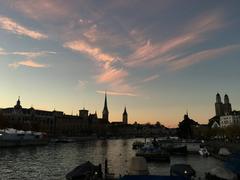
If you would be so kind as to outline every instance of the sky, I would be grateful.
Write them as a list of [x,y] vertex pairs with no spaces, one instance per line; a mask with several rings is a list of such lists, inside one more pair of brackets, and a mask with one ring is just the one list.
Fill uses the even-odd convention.
[[107,90],[108,98],[108,106],[110,113],[110,121],[121,121],[123,110],[126,105],[129,116],[129,122],[152,123],[160,122],[167,127],[176,127],[187,110],[190,117],[200,123],[206,123],[215,113],[214,106],[216,93],[219,92],[222,96],[227,93],[234,109],[240,110],[240,85],[239,81],[240,73],[240,10],[240,1],[236,0],[187,0],[183,1],[173,0],[133,0],[129,1],[109,0],[38,0],[0,0],[0,108],[14,106],[19,95],[21,98],[22,106],[28,108],[32,106],[37,109],[63,111],[67,114],[77,114],[79,109],[86,108],[92,113],[96,110],[100,118],[103,108],[104,94]]

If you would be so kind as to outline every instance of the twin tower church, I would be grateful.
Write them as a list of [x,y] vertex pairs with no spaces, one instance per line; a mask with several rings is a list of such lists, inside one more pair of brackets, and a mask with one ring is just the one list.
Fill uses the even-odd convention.
[[218,92],[216,96],[215,110],[216,116],[220,116],[229,115],[232,113],[232,108],[230,103],[229,98],[227,94],[225,94],[224,99],[224,103],[222,103],[220,94]]

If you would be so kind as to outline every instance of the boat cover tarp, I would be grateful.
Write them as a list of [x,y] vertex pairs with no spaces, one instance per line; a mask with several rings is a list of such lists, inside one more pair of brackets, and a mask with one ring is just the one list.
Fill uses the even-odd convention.
[[218,154],[220,155],[227,156],[231,154],[231,152],[226,148],[220,148]]
[[127,175],[123,177],[119,180],[186,180],[186,178],[185,177],[177,176],[156,176],[152,175],[148,176],[144,176],[138,175],[140,176],[134,175]]
[[70,172],[66,175],[66,179],[73,180],[71,179],[75,179],[86,176],[87,175],[91,174],[96,171],[98,170],[98,166],[93,165],[91,162],[87,161],[86,163],[80,165],[75,168]]
[[187,164],[175,164],[171,166],[171,171],[172,171],[176,174],[178,174],[184,176],[186,170],[187,171],[189,175],[190,174],[194,175],[195,173],[194,169],[189,165]]

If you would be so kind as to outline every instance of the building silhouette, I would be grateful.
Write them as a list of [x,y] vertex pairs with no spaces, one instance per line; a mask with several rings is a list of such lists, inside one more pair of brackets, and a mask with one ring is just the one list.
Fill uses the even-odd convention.
[[224,99],[223,109],[224,111],[224,115],[228,115],[232,113],[232,109],[231,104],[229,100],[229,98],[227,94],[225,94]]
[[194,121],[194,120],[189,118],[188,114],[187,112],[184,116],[184,118],[180,123],[179,121],[178,129],[178,133],[179,137],[187,139],[191,138],[189,139],[193,138],[193,128],[199,125],[198,122]]
[[125,106],[122,118],[123,124],[128,124],[128,114],[126,108],[126,106]]
[[29,108],[23,108],[21,104],[20,97],[18,99],[14,107],[5,108],[1,109],[1,113],[7,123],[7,128],[14,128],[24,130],[28,130],[45,132],[52,136],[62,136],[60,135],[73,136],[83,135],[91,132],[91,127],[100,128],[99,125],[101,125],[101,127],[106,126],[109,122],[109,113],[107,105],[107,96],[105,93],[105,99],[103,111],[103,118],[97,118],[97,113],[91,114],[88,110],[84,108],[79,111],[79,115],[68,115],[61,111],[55,111],[57,110],[49,111],[34,109],[33,107]]
[[227,94],[224,95],[224,99],[223,103],[222,103],[220,94],[218,93],[216,94],[215,111],[215,116],[210,119],[209,120],[209,124],[208,122],[209,127],[213,128],[226,127],[230,125],[233,125],[235,121],[236,122],[240,121],[240,120],[238,120],[240,117],[239,118],[240,112],[238,111],[233,111],[232,108],[229,98]]
[[105,92],[104,109],[103,107],[102,116],[102,120],[107,123],[108,121],[109,123],[109,114],[107,102],[107,93]]
[[[93,113],[89,113],[89,111],[84,108],[79,110],[79,115],[68,115],[61,111],[57,111],[55,110],[51,111],[39,110],[32,107],[28,108],[23,108],[21,104],[20,97],[18,97],[16,104],[12,107],[0,109],[1,115],[7,123],[7,127],[10,128],[25,130],[39,131],[48,133],[51,136],[79,136],[88,134],[92,133],[96,134],[105,135],[107,132],[107,128],[110,124],[109,119],[109,113],[107,97],[107,93],[105,93],[104,100],[104,105],[101,118],[98,118],[97,112]],[[128,114],[125,106],[122,118],[121,124],[128,124]]]
[[224,99],[224,103],[222,103],[220,94],[218,93],[217,92],[216,99],[215,108],[215,112],[216,116],[220,116],[227,115],[231,114],[232,110],[231,104],[230,103],[229,98],[227,94],[225,94]]

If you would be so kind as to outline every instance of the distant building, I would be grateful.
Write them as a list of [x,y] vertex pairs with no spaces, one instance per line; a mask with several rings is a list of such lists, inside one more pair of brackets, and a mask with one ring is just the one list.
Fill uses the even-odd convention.
[[[119,125],[126,128],[128,123],[128,114],[125,106],[122,118],[122,121],[117,122],[109,123],[109,114],[107,98],[107,93],[105,93],[104,106],[102,113],[102,118],[98,118],[97,112],[91,114],[88,110],[84,108],[79,111],[79,115],[67,115],[60,111],[51,111],[39,110],[32,108],[23,108],[19,97],[14,107],[4,108],[0,109],[0,127],[5,127],[27,130],[46,132],[51,136],[79,136],[88,134],[92,133],[101,136],[107,135],[109,128],[114,126],[116,131]],[[129,133],[125,134],[131,134],[131,128],[128,127]],[[8,124],[5,126],[5,122]]]
[[45,132],[52,136],[59,136],[63,135],[70,136],[74,136],[83,135],[89,133],[90,129],[94,127],[95,128],[101,128],[109,123],[108,118],[109,114],[107,104],[107,97],[105,93],[105,99],[103,113],[103,118],[98,118],[97,113],[93,114],[89,114],[89,111],[84,108],[81,110],[79,110],[79,115],[67,115],[60,111],[51,111],[39,110],[32,108],[34,107],[28,108],[23,108],[19,97],[14,107],[5,108],[1,109],[1,113],[7,123],[7,127],[26,130],[39,131]]
[[216,116],[221,116],[231,114],[232,110],[231,104],[230,103],[229,98],[227,94],[225,94],[224,99],[224,105],[221,101],[221,97],[219,93],[217,93],[216,97],[215,110]]
[[83,119],[88,119],[88,109],[87,111],[84,107],[82,110],[79,110],[79,116]]
[[225,128],[223,127],[227,127],[233,125],[238,125],[239,127],[240,123],[240,115],[238,114],[231,114],[233,115],[229,115],[221,116],[220,119],[220,127]]
[[123,114],[123,121],[122,119],[123,123],[124,124],[128,124],[128,114],[125,106]]
[[[233,115],[232,107],[227,94],[224,95],[224,103],[222,103],[220,94],[218,93],[216,94],[215,111],[215,116],[210,119],[209,120],[209,124],[208,122],[209,127],[213,128],[222,127],[226,127],[228,119],[229,119],[229,123],[231,121],[230,118],[231,120],[230,116]],[[226,125],[221,124],[220,118],[221,120],[222,118],[222,123],[225,122],[226,122]]]
[[193,127],[199,126],[198,122],[195,121],[189,118],[188,114],[187,112],[184,116],[184,118],[179,124],[178,129],[178,133],[179,137],[187,139],[191,138],[189,139],[193,138]]
[[229,100],[229,98],[227,94],[225,94],[224,98],[224,102],[223,107],[224,115],[228,115],[232,113],[232,109],[231,104]]

